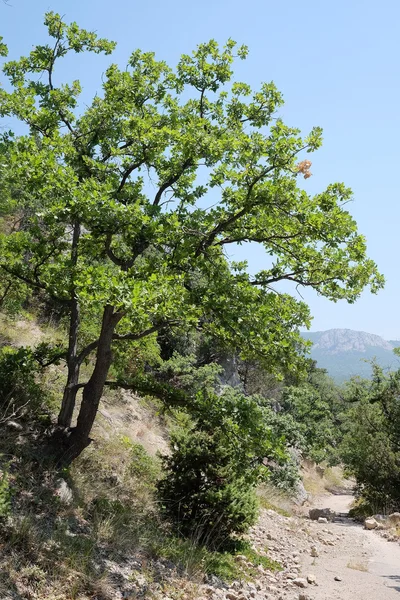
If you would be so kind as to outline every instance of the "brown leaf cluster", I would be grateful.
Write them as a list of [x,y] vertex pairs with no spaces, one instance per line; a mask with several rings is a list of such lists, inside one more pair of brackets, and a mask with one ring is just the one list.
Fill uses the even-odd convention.
[[303,174],[304,178],[304,179],[308,179],[312,174],[309,169],[310,169],[312,163],[308,160],[303,160],[297,164],[297,168],[298,172]]

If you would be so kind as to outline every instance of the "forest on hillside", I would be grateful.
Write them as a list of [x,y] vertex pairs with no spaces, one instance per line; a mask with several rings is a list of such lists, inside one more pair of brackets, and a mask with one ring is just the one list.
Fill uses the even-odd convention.
[[[322,131],[316,126],[306,137],[276,116],[284,100],[272,82],[254,90],[234,77],[235,61],[246,59],[248,49],[230,40],[221,48],[214,40],[201,44],[172,67],[149,53],[133,50],[126,69],[111,62],[90,105],[79,102],[83,81],[63,81],[63,57],[85,52],[111,55],[116,44],[49,11],[44,18],[48,36],[25,57],[5,60],[0,91],[0,116],[18,124],[18,132],[3,130],[0,137],[0,463],[0,528],[9,552],[26,554],[49,577],[46,548],[40,541],[47,526],[47,540],[62,536],[55,524],[61,510],[54,491],[67,482],[79,500],[75,508],[86,538],[62,538],[62,561],[72,569],[84,569],[86,578],[75,597],[96,578],[90,557],[100,549],[89,535],[100,535],[99,523],[120,535],[122,527],[130,531],[129,543],[157,556],[173,546],[185,553],[189,540],[211,572],[234,577],[234,553],[252,553],[242,537],[257,520],[260,488],[266,484],[294,498],[298,492],[301,462],[306,459],[328,467],[341,464],[355,480],[360,512],[400,509],[400,451],[399,372],[386,374],[375,364],[371,380],[356,378],[339,387],[308,355],[309,345],[299,330],[310,325],[310,309],[298,295],[280,292],[279,281],[310,288],[329,300],[355,302],[365,288],[377,293],[385,281],[367,252],[366,243],[346,205],[353,192],[340,182],[312,196],[306,191],[312,162],[307,157],[321,147]],[[132,393],[153,407],[155,420],[162,419],[169,447],[162,457],[150,457],[139,443],[109,431],[107,444],[96,428],[104,399],[120,401],[122,392]],[[266,255],[265,268],[253,275],[245,262],[231,262],[228,247],[252,242]],[[14,336],[12,323],[24,320],[40,332],[23,343]],[[116,542],[112,534],[100,539],[105,553]],[[7,58],[6,39],[0,43],[1,54]],[[66,574],[59,572],[56,577],[66,587]]]

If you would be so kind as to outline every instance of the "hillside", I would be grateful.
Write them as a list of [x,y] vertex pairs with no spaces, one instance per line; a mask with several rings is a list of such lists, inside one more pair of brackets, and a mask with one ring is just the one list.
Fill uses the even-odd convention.
[[311,353],[312,358],[318,362],[318,366],[326,369],[332,378],[338,382],[342,382],[353,376],[369,377],[371,373],[371,367],[369,361],[376,359],[379,365],[385,368],[395,369],[400,367],[400,361],[393,352],[394,348],[400,345],[400,341],[392,340],[388,341],[377,335],[349,329],[332,329],[327,331],[303,333],[303,336],[313,342]]

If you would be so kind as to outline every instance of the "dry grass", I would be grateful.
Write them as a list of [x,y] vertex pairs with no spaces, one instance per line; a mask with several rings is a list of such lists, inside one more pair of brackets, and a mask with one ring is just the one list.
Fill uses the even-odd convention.
[[257,494],[259,501],[261,507],[268,510],[272,510],[281,515],[288,517],[293,516],[294,512],[294,505],[289,495],[283,491],[269,484],[262,484],[257,490]]
[[307,492],[314,496],[322,495],[327,492],[338,493],[344,493],[352,487],[352,482],[345,478],[342,468],[338,466],[334,467],[327,467],[317,465],[311,462],[306,462],[302,467],[302,478],[304,486]]

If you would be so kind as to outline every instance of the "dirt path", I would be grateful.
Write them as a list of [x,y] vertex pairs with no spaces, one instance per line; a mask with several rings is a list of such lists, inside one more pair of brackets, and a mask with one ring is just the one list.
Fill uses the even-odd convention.
[[[305,578],[309,574],[315,575],[318,586],[309,587],[310,592],[309,597],[316,600],[400,600],[400,546],[396,543],[389,542],[372,531],[366,531],[362,527],[350,521],[340,523],[322,524],[321,534],[331,536],[332,545],[321,545],[318,551],[318,557],[304,556],[302,562],[302,571]],[[319,499],[316,503],[319,507],[328,507],[338,512],[346,512],[351,501],[351,496],[330,496]],[[335,580],[336,576],[340,581]]]

